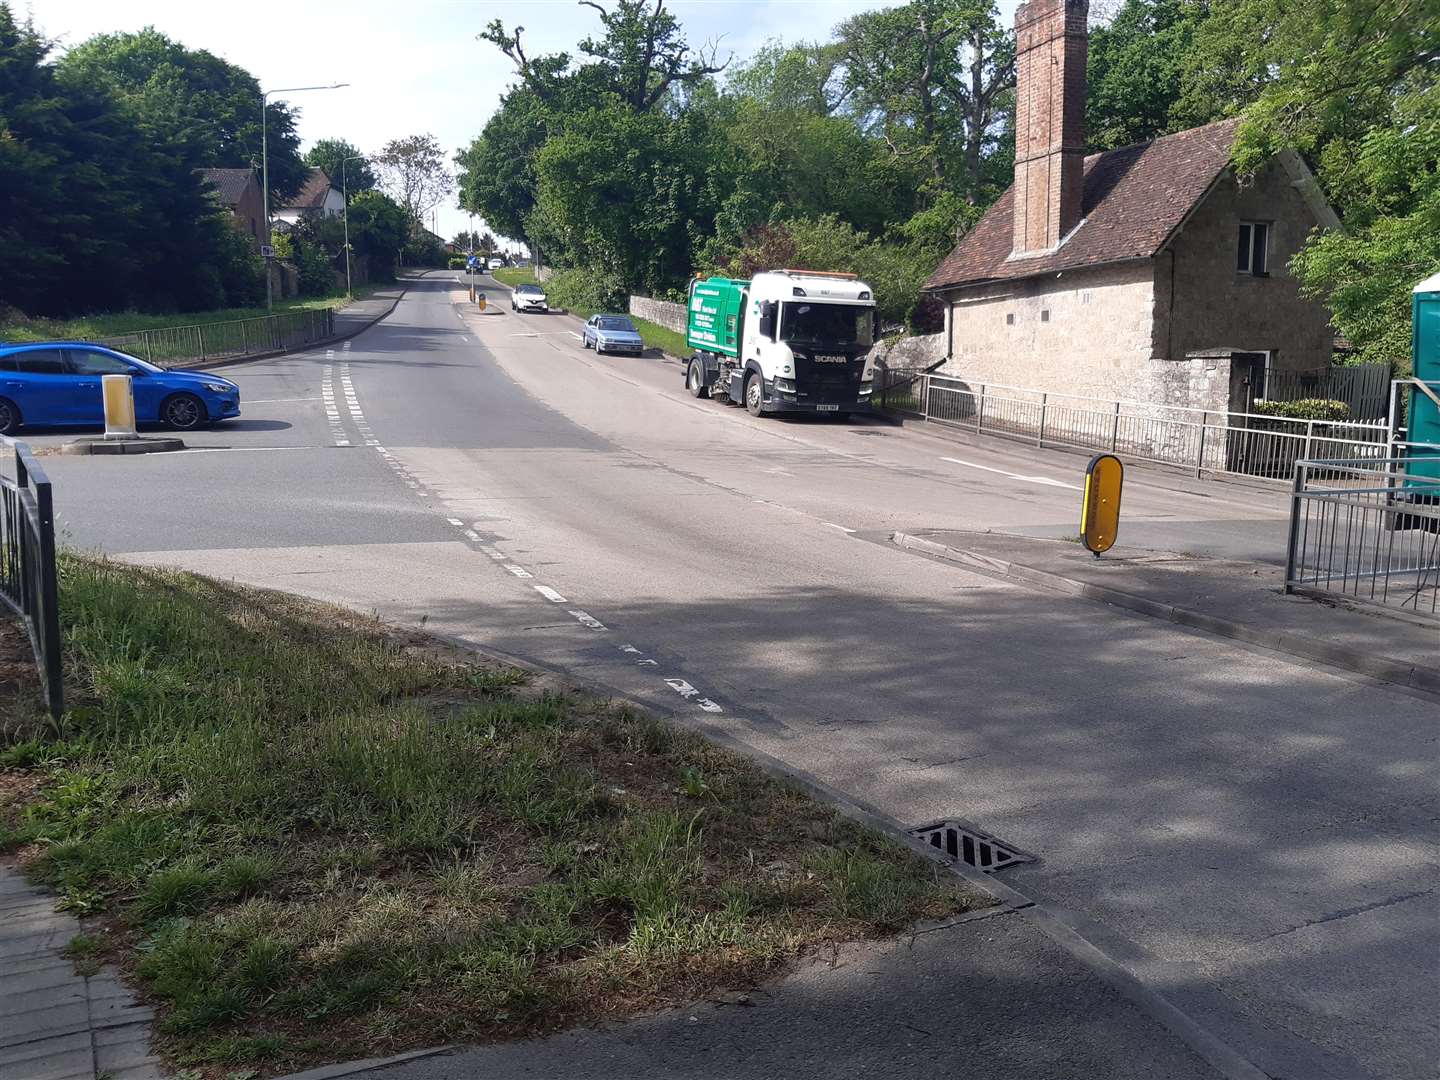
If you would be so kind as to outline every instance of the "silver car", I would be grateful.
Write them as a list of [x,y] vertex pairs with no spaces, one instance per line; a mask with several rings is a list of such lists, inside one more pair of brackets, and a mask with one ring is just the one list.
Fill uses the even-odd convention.
[[582,343],[584,348],[594,348],[597,353],[613,353],[639,355],[643,352],[644,343],[631,320],[624,315],[600,314],[591,317],[583,326]]

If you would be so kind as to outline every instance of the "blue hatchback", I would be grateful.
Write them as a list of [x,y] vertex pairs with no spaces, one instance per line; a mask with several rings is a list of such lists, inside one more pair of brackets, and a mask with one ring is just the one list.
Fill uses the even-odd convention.
[[179,369],[167,370],[116,350],[85,342],[49,342],[0,346],[0,434],[12,434],[22,426],[104,426],[101,376],[111,374],[131,375],[137,423],[160,423],[182,431],[240,415],[239,388],[234,382],[211,373]]

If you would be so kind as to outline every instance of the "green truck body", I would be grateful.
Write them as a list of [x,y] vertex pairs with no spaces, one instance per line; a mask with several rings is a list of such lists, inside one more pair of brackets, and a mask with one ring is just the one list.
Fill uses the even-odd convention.
[[690,293],[687,316],[686,342],[692,348],[738,359],[740,349],[743,313],[744,291],[750,284],[748,280],[737,280],[718,277],[693,282]]
[[[1412,298],[1412,364],[1414,377],[1431,385],[1432,390],[1440,385],[1440,273],[1416,285]],[[1411,386],[1408,416],[1408,440],[1413,443],[1440,444],[1440,406],[1419,387]],[[1440,479],[1440,459],[1432,458],[1411,463],[1408,469],[1409,475],[1423,477],[1432,482]],[[1417,449],[1414,453],[1421,457],[1435,452]]]

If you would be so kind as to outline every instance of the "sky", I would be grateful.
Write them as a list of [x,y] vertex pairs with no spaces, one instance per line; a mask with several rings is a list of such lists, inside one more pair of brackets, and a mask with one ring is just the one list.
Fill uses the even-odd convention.
[[[63,50],[97,33],[136,30],[150,24],[189,47],[206,49],[252,72],[265,89],[347,82],[348,88],[277,96],[298,109],[302,149],[320,138],[341,137],[372,153],[392,138],[429,132],[452,154],[477,136],[515,76],[510,61],[492,46],[475,38],[492,18],[523,27],[527,54],[572,51],[578,41],[599,29],[598,13],[571,0],[268,0],[223,5],[192,0],[12,0],[15,13],[31,15],[39,29]],[[772,37],[788,42],[827,39],[835,25],[857,12],[889,6],[888,0],[668,0],[693,47],[716,42],[721,59],[743,60]],[[447,239],[468,227],[469,218],[448,199],[438,209],[437,231]],[[1001,18],[1011,20],[1018,0],[1000,0]]]

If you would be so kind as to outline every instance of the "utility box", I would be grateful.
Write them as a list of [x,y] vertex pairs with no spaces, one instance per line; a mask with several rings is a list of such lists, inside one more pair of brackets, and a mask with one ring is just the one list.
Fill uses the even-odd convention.
[[[1431,391],[1440,395],[1440,272],[1414,286],[1412,302],[1412,362],[1414,379],[1430,384]],[[1425,443],[1440,446],[1440,405],[1419,386],[1411,386],[1407,426],[1407,440],[1412,443]],[[1410,474],[1440,480],[1440,457],[1433,461],[1416,462],[1407,470]]]

